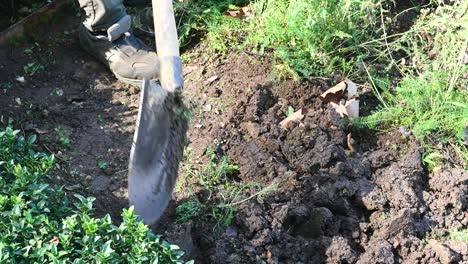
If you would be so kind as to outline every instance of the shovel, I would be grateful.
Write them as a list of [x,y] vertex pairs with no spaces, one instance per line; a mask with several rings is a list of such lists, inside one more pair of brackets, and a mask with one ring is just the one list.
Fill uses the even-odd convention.
[[183,86],[182,63],[180,58],[178,40],[172,4],[172,0],[152,0],[157,53],[160,60],[160,80],[143,80],[137,123],[131,150],[129,163],[128,192],[130,205],[134,206],[135,212],[146,224],[151,225],[158,221],[170,201],[178,170],[178,165],[182,157],[187,125],[187,119],[181,97],[181,93]]

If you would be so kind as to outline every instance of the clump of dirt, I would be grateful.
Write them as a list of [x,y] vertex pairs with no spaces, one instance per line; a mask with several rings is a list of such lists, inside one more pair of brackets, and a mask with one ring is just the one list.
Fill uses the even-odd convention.
[[[333,109],[323,104],[317,98],[330,84],[320,82],[300,84],[289,81],[276,83],[269,80],[268,61],[244,55],[231,55],[227,59],[215,61],[208,67],[202,62],[187,66],[197,70],[189,74],[188,97],[202,107],[210,102],[215,110],[227,102],[232,102],[224,111],[206,111],[200,119],[195,118],[189,133],[192,147],[200,158],[207,147],[212,147],[229,156],[240,168],[239,179],[243,182],[256,182],[266,186],[276,183],[280,188],[277,192],[263,201],[249,200],[239,205],[233,226],[214,236],[213,225],[190,222],[193,255],[203,263],[256,263],[259,259],[271,263],[424,263],[432,261],[447,263],[467,259],[466,250],[457,241],[425,243],[431,232],[466,228],[466,192],[468,175],[465,171],[449,168],[428,175],[422,165],[421,154],[422,150],[413,136],[403,128],[377,137],[356,134]],[[309,109],[301,123],[288,130],[282,130],[278,123],[285,118],[288,107]],[[351,152],[347,146],[347,135],[350,131],[357,142],[358,152]],[[169,236],[176,225],[166,219],[161,226]],[[206,82],[214,75],[218,76],[215,82]],[[213,138],[223,143],[213,144]]]

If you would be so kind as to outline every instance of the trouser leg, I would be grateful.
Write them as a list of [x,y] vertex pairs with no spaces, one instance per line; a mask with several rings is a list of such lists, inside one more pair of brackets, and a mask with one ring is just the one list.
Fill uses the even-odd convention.
[[116,23],[126,15],[126,10],[121,0],[78,0],[81,8],[84,10],[85,14],[83,21],[84,26],[90,31],[97,32],[101,31],[105,31],[111,26]]

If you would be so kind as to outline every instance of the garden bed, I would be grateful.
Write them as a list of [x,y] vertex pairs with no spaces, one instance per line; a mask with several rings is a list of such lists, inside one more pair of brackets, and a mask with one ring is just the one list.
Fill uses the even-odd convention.
[[[207,55],[203,42],[185,52],[185,101],[192,113],[187,145],[172,202],[159,224],[151,228],[186,251],[186,257],[202,263],[468,263],[468,250],[466,246],[468,173],[454,162],[430,171],[422,163],[424,149],[409,130],[402,127],[383,133],[353,127],[330,106],[319,99],[319,95],[338,82],[339,78],[312,78],[305,82],[275,79],[272,53],[260,54],[238,51],[223,55]],[[80,49],[75,30],[79,19],[69,15],[64,21],[32,42],[22,43],[0,50],[0,94],[0,125],[11,124],[27,135],[36,134],[39,150],[57,156],[58,164],[50,180],[54,184],[64,184],[75,192],[96,197],[95,206],[98,217],[109,213],[114,222],[121,222],[121,210],[127,206],[127,166],[137,112],[139,89],[120,83],[101,65]],[[292,110],[308,108],[303,120],[283,130],[279,124]],[[378,102],[368,88],[361,91],[361,104],[364,109],[375,109]]]

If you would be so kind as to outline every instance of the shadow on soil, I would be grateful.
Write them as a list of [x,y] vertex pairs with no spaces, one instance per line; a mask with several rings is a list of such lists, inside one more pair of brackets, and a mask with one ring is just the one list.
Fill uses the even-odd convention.
[[66,22],[51,26],[48,32],[34,39],[29,39],[0,49],[0,118],[0,125],[4,127],[10,122],[16,128],[21,129],[28,134],[34,133],[38,135],[38,146],[44,151],[55,155],[59,163],[52,182],[71,186],[74,191],[97,197],[95,204],[98,215],[110,214],[113,219],[120,221],[120,211],[129,204],[126,197],[127,175],[127,162],[134,130],[135,117],[138,105],[138,89],[120,83],[101,65],[81,50],[75,29],[79,21],[70,15]]

